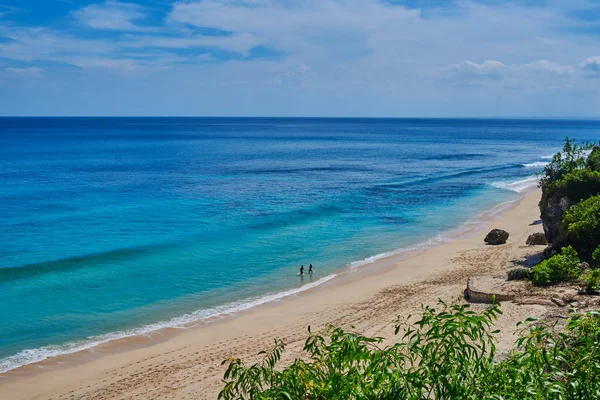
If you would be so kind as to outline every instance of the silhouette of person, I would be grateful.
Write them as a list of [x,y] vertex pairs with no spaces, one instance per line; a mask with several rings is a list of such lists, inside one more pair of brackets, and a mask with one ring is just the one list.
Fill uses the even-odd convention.
[[302,265],[300,268],[300,275],[303,275],[304,270],[304,266]]
[[312,264],[309,265],[309,269],[308,273],[311,274],[313,273],[313,268]]

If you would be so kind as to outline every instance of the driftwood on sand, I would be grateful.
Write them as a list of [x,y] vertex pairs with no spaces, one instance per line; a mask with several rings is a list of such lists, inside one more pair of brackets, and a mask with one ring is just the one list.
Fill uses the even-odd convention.
[[514,300],[515,296],[506,294],[496,293],[491,293],[480,291],[474,290],[471,286],[471,277],[467,281],[467,286],[464,292],[464,296],[467,301],[474,303],[489,303],[489,304],[502,302],[503,301],[510,301]]

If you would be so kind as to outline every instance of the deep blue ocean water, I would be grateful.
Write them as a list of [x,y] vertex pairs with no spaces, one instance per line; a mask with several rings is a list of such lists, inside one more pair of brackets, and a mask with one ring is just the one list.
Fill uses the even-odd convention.
[[[175,326],[220,313],[234,311],[316,285],[349,267],[367,263],[370,257],[425,243],[500,202],[516,199],[525,187],[536,184],[531,177],[561,145],[565,136],[596,141],[600,138],[600,121],[537,120],[219,118],[0,118],[0,371],[130,334],[139,334],[164,326]],[[295,275],[300,265],[314,264],[316,272],[312,277]]]

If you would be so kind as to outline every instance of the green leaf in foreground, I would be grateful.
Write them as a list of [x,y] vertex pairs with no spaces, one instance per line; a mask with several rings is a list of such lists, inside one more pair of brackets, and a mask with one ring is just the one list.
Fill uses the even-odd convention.
[[600,356],[598,345],[600,334],[600,316],[596,313],[577,314],[569,320],[566,330],[560,331],[554,326],[531,318],[520,324],[521,329],[514,351],[499,361],[496,356],[494,323],[501,313],[499,306],[495,305],[480,313],[472,311],[469,305],[449,305],[439,302],[440,310],[423,306],[420,320],[414,322],[400,318],[396,323],[397,342],[385,346],[382,338],[365,336],[358,333],[331,326],[321,333],[310,332],[304,346],[305,356],[284,367],[277,366],[285,347],[282,341],[275,341],[274,346],[263,354],[261,361],[248,366],[237,359],[225,360],[228,368],[224,376],[224,385],[218,399],[429,399],[597,399],[600,392]]

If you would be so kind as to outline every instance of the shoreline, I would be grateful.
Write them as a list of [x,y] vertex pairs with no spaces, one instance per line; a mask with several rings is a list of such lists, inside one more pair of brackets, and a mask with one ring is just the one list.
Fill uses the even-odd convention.
[[[408,285],[423,281],[443,271],[448,271],[448,266],[439,268],[406,268],[424,258],[437,258],[436,253],[447,255],[449,246],[452,255],[467,242],[472,247],[477,233],[496,223],[500,225],[509,213],[519,210],[524,203],[537,206],[540,191],[533,188],[521,193],[521,197],[498,205],[476,216],[453,230],[465,229],[447,240],[438,242],[428,248],[423,248],[415,252],[407,251],[374,260],[357,267],[350,267],[317,287],[310,288],[238,312],[215,317],[208,321],[193,324],[185,329],[175,328],[165,328],[147,335],[117,339],[90,349],[67,355],[54,357],[40,362],[20,367],[0,375],[0,388],[16,398],[34,398],[26,382],[39,380],[47,382],[52,377],[58,391],[62,387],[69,387],[68,372],[76,368],[99,372],[109,370],[128,361],[130,356],[137,357],[145,353],[151,353],[158,357],[169,353],[165,350],[176,351],[181,350],[180,344],[192,341],[195,345],[214,346],[217,339],[230,340],[240,339],[235,334],[251,332],[283,323],[309,325],[315,315],[330,312],[332,306],[360,300],[366,300],[389,288],[391,283]],[[304,301],[311,303],[312,307],[303,304],[297,305]],[[252,328],[243,327],[250,320]],[[243,348],[257,349],[254,344]],[[324,323],[334,322],[316,318]],[[538,219],[539,212],[530,222]],[[245,335],[249,339],[255,335]],[[273,334],[269,338],[278,336]]]
[[[119,347],[130,341],[135,342],[139,339],[146,339],[151,342],[163,336],[166,331],[179,332],[183,330],[203,327],[227,318],[235,318],[238,314],[251,312],[272,302],[283,301],[288,298],[316,290],[321,290],[323,285],[337,283],[329,281],[336,281],[365,268],[371,269],[363,272],[368,275],[376,273],[380,265],[396,262],[412,257],[449,242],[475,233],[487,223],[499,217],[504,212],[513,207],[535,188],[531,186],[527,186],[516,192],[519,197],[495,205],[470,217],[460,224],[427,239],[413,244],[351,262],[315,280],[295,288],[285,289],[278,292],[270,292],[209,308],[199,310],[138,327],[111,332],[76,341],[24,350],[5,359],[17,358],[24,353],[46,351],[48,354],[38,360],[26,361],[16,366],[3,370],[0,363],[0,383],[14,375],[21,375],[20,372],[27,371],[40,367],[60,365],[63,358],[89,358],[84,354],[97,349],[101,351],[106,347]],[[514,183],[531,182],[531,177]]]

